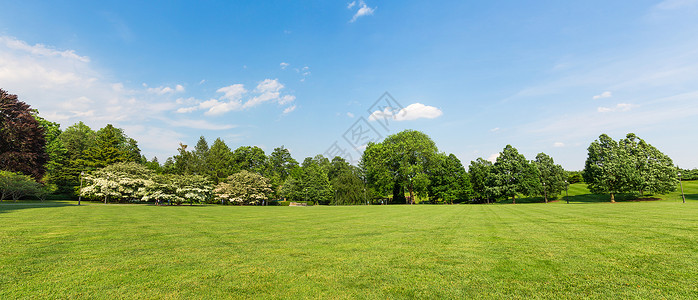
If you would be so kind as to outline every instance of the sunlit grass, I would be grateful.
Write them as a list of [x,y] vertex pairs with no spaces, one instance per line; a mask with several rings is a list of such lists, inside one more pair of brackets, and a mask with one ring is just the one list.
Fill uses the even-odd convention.
[[74,206],[72,202],[54,202],[32,205],[0,204],[0,251],[0,299],[31,298],[219,298],[227,297],[294,298],[306,297],[320,298],[474,298],[535,297],[558,298],[698,298],[698,233],[698,203],[695,199],[696,185],[689,184],[689,203],[683,204],[670,194],[668,200],[648,202],[595,203],[499,205],[425,205],[329,207],[238,207],[228,206],[160,207],[140,205],[93,205]]

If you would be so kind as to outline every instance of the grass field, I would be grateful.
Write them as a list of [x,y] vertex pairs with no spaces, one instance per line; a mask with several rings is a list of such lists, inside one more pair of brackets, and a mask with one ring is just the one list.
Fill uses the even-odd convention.
[[583,189],[574,192],[572,204],[563,203],[510,205],[447,205],[320,207],[234,207],[228,206],[160,207],[145,205],[94,204],[75,206],[73,202],[19,203],[0,204],[0,299],[29,298],[249,298],[505,298],[698,298],[698,184],[688,183],[686,204],[680,203],[680,193],[663,196],[667,200],[647,202],[594,203],[583,196]]

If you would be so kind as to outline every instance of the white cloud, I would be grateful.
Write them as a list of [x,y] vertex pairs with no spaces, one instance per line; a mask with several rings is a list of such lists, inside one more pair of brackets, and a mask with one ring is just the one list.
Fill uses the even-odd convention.
[[351,9],[352,8],[356,5],[356,1],[353,1],[347,4],[347,9]]
[[424,118],[429,119],[433,119],[438,117],[443,114],[441,110],[437,108],[432,106],[428,106],[420,103],[413,103],[395,113],[392,108],[388,107],[381,111],[375,111],[369,116],[369,120],[373,120],[372,121],[380,119],[390,118],[397,121],[407,121],[419,119]]
[[612,97],[612,93],[609,91],[604,91],[604,92],[598,95],[596,95],[592,97],[594,101],[595,100],[604,98],[608,98]]
[[296,105],[292,105],[294,106],[287,107],[287,108],[283,110],[283,114],[287,114],[295,110],[296,109]]
[[290,64],[285,62],[282,62],[281,61],[280,66],[282,70],[287,68]]
[[[243,84],[235,84],[224,87],[216,91],[224,94],[217,99],[212,99],[205,101],[199,101],[193,98],[184,99],[180,98],[176,100],[176,104],[184,104],[189,106],[177,108],[175,111],[179,113],[190,113],[199,110],[206,110],[205,115],[218,115],[233,111],[237,111],[253,107],[265,102],[275,102],[281,105],[292,103],[297,98],[293,95],[282,95],[281,90],[285,87],[276,79],[265,79],[258,84],[255,89],[251,92],[246,89]],[[251,97],[245,101],[245,96]]]
[[296,97],[292,95],[285,95],[281,97],[278,102],[281,106],[282,105],[292,102],[296,99]]
[[350,112],[347,112],[346,115],[350,118],[354,118],[354,114]]
[[179,108],[175,111],[178,113],[189,113],[198,110],[198,106],[193,106],[191,107],[187,107]]
[[247,94],[247,90],[245,89],[243,84],[234,84],[232,85],[221,88],[220,88],[216,91],[219,93],[224,93],[224,95],[220,97],[222,98],[220,99],[225,99],[231,101],[239,101],[246,92]]
[[553,147],[563,147],[566,145],[562,142],[555,142],[553,145]]
[[626,103],[620,103],[613,107],[599,107],[598,106],[597,111],[601,113],[614,112],[622,112],[629,111],[633,106],[632,104]]
[[[148,88],[147,91],[148,93],[160,95],[171,94],[184,92],[185,88],[181,85],[177,84],[174,88],[167,86],[162,86],[155,88]],[[144,86],[148,86],[146,85],[144,84]]]
[[41,44],[37,44],[33,46],[30,45],[25,42],[12,37],[0,36],[0,44],[1,44],[10,49],[16,50],[27,53],[34,56],[55,57],[59,57],[66,58],[72,60],[76,60],[85,63],[89,63],[90,61],[89,57],[76,55],[74,50],[70,50],[60,51],[49,48]]
[[284,88],[284,85],[280,83],[277,79],[265,79],[264,81],[260,82],[257,86],[255,90],[259,95],[254,97],[243,104],[243,108],[247,108],[255,106],[265,102],[274,100],[281,101],[280,96],[280,90]]
[[490,132],[496,132],[500,130],[500,129],[501,128],[498,127],[490,129]]
[[[373,14],[376,8],[372,8],[368,6],[367,5],[363,0],[359,0],[357,8],[358,6],[359,8],[353,16],[349,23],[351,23],[355,22],[359,17],[361,17]],[[348,5],[349,9],[353,8],[355,4],[355,2],[353,6],[350,2],[350,6]]]
[[494,153],[490,155],[487,159],[489,161],[494,163],[495,161],[496,163],[496,159],[500,156],[500,153]]

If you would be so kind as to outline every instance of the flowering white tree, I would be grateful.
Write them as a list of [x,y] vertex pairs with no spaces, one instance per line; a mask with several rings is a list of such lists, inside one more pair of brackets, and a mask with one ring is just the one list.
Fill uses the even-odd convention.
[[224,181],[219,183],[214,192],[218,198],[232,203],[243,204],[257,204],[268,199],[272,192],[270,180],[258,174],[244,170],[230,176]]
[[137,200],[142,201],[166,201],[180,204],[186,201],[200,203],[205,202],[211,198],[213,187],[212,183],[203,176],[159,175],[139,164],[133,163],[117,163],[96,171],[84,177],[86,183],[79,193],[83,196],[100,199],[104,199],[105,204],[110,198],[119,201]]
[[211,199],[213,188],[212,183],[204,177],[199,175],[190,175],[186,176],[177,176],[172,179],[177,184],[176,193],[179,197],[179,201],[178,204],[185,201],[189,201],[191,203],[204,203]]

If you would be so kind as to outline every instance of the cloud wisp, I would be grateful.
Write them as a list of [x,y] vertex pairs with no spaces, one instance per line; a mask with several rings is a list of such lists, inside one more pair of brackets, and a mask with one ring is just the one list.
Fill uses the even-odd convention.
[[362,0],[358,1],[353,1],[349,3],[348,2],[347,9],[353,10],[355,7],[358,8],[349,22],[351,23],[355,22],[358,18],[371,15],[375,12],[376,8],[377,7],[370,7]]
[[[220,88],[216,92],[222,95],[217,98],[210,99],[205,101],[188,101],[190,106],[181,107],[175,110],[179,113],[191,113],[200,110],[205,110],[205,115],[220,115],[232,111],[239,111],[251,108],[267,102],[274,102],[280,105],[285,105],[290,104],[296,100],[295,95],[286,94],[282,94],[282,90],[286,87],[276,79],[266,79],[258,83],[258,84],[252,91],[248,91],[243,84],[235,84]],[[287,107],[283,113],[286,114],[294,110]],[[185,101],[178,101],[184,105]]]

